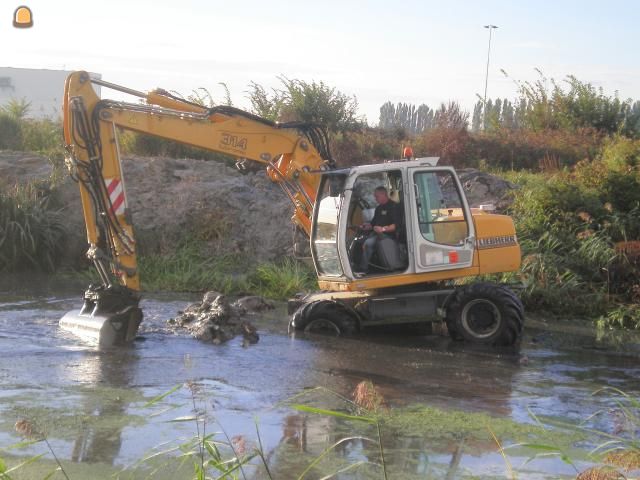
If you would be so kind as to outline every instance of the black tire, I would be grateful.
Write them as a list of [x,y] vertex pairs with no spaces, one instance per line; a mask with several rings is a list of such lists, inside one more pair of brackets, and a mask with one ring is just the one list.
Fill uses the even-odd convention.
[[516,344],[521,338],[524,322],[524,307],[519,298],[506,286],[489,283],[475,283],[458,288],[448,306],[446,322],[450,334],[453,339],[459,339],[475,343],[508,346]]
[[328,334],[337,336],[344,335],[349,335],[355,333],[357,329],[357,320],[355,314],[342,304],[331,300],[318,300],[302,305],[293,315],[289,325],[289,332],[302,331],[307,332]]

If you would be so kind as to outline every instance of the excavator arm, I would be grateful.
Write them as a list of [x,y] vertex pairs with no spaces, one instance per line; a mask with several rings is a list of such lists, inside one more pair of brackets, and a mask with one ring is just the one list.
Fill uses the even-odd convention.
[[[66,79],[63,101],[63,115],[64,137],[67,154],[66,163],[72,176],[79,184],[89,246],[87,255],[95,265],[101,280],[100,285],[90,287],[85,294],[85,304],[79,313],[70,312],[61,321],[61,326],[84,336],[97,339],[103,345],[128,342],[134,338],[143,315],[138,306],[140,285],[133,225],[128,206],[117,135],[119,129],[148,134],[235,157],[240,169],[247,160],[263,164],[270,179],[280,185],[293,204],[294,212],[292,221],[308,235],[320,177],[317,172],[334,168],[325,132],[318,126],[301,122],[279,124],[233,107],[223,106],[207,108],[175,96],[163,90],[145,93],[89,77],[88,72],[75,72]],[[138,97],[143,101],[133,103],[100,99],[93,88],[94,84]]]

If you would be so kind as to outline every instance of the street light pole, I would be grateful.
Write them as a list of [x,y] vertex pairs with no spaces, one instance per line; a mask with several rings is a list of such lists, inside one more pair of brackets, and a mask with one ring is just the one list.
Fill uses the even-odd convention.
[[487,60],[484,95],[483,106],[483,130],[486,130],[486,118],[487,112],[486,110],[488,78],[490,57],[492,30],[499,27],[495,25],[490,24],[483,27],[489,30],[489,38]]

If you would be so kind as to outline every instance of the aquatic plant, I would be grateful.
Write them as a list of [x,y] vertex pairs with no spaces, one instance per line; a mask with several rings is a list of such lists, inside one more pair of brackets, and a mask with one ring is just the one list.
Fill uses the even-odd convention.
[[[545,457],[555,456],[573,467],[577,475],[576,480],[610,480],[627,479],[626,473],[640,471],[640,438],[638,434],[640,430],[640,401],[621,390],[611,387],[605,387],[596,391],[593,395],[607,395],[616,407],[603,409],[598,411],[581,422],[576,424],[551,418],[538,417],[530,411],[530,416],[535,420],[536,424],[545,429],[549,426],[572,432],[577,432],[601,439],[600,443],[588,453],[588,457],[594,465],[580,471],[568,451],[556,442],[552,442],[544,444],[536,443],[520,443],[509,447],[524,447],[534,452],[526,463]],[[616,419],[611,432],[591,427],[592,419],[613,413]]]
[[[47,479],[51,478],[57,471],[61,472],[65,479],[69,480],[67,473],[47,438],[47,436],[42,428],[39,428],[33,420],[22,418],[15,423],[15,431],[22,437],[27,440],[8,447],[5,450],[24,447],[29,445],[33,445],[41,442],[45,443],[49,452],[52,456],[56,464],[56,468],[45,477]],[[28,465],[37,461],[46,454],[42,453],[34,456],[12,467],[7,469],[3,461],[0,458],[0,479],[7,480],[11,478],[9,474],[13,472],[17,472]]]

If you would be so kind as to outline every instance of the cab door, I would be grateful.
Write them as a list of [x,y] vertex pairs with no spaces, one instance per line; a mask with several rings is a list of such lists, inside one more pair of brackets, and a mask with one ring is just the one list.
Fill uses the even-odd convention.
[[430,168],[416,167],[408,169],[410,192],[410,208],[404,208],[408,219],[412,224],[415,269],[417,273],[470,267],[472,264],[475,245],[475,232],[470,210],[458,178],[453,169],[442,167]]

